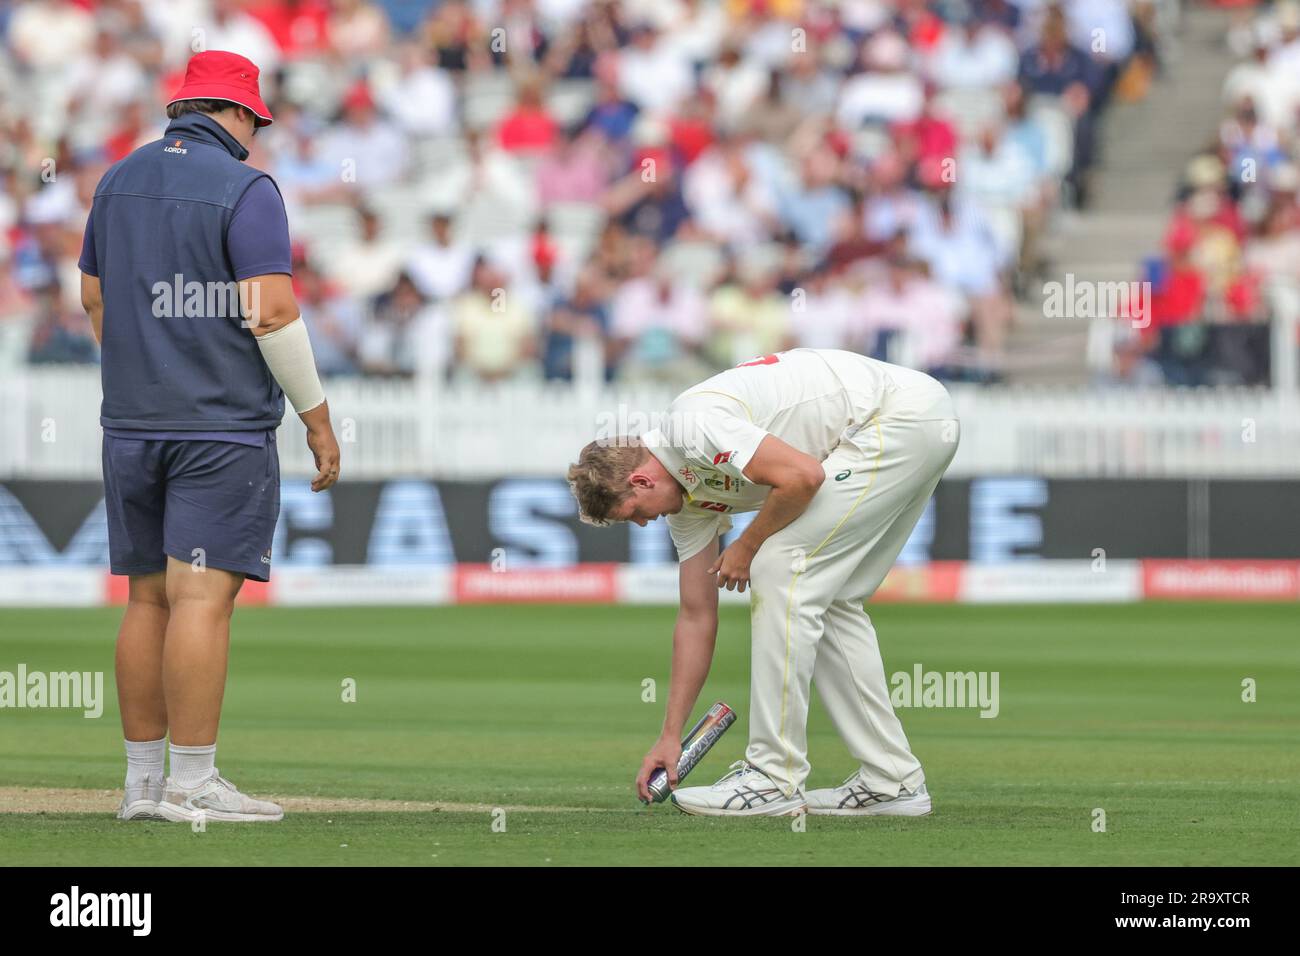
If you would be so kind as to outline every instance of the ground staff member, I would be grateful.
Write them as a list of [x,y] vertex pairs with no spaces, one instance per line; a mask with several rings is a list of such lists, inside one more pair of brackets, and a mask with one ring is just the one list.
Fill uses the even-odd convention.
[[[268,581],[279,502],[279,466],[275,438],[287,396],[305,424],[318,471],[311,488],[323,492],[339,478],[339,452],[307,332],[292,292],[289,236],[283,201],[271,177],[244,164],[254,132],[273,120],[259,93],[257,66],[233,52],[208,51],[191,57],[183,85],[166,105],[170,122],[162,139],[143,146],[108,170],[96,189],[80,261],[83,303],[102,348],[103,467],[112,573],[129,576],[129,599],[117,641],[116,676],[128,762],[121,819],[269,821],[282,819],[281,807],[243,795],[215,769],[215,748],[227,670],[229,626],[234,600],[245,578]],[[170,774],[162,772],[169,737]]]

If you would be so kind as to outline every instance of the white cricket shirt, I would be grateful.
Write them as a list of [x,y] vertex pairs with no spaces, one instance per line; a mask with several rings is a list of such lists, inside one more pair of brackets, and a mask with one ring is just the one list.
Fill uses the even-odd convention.
[[731,528],[730,514],[759,510],[770,490],[769,486],[754,484],[742,473],[765,436],[772,435],[822,462],[841,441],[866,424],[879,411],[886,392],[929,379],[924,374],[840,350],[797,349],[757,359],[719,374],[683,392],[673,401],[659,427],[640,436],[650,451],[685,488],[685,504],[679,513],[666,518],[680,561],[687,560]]

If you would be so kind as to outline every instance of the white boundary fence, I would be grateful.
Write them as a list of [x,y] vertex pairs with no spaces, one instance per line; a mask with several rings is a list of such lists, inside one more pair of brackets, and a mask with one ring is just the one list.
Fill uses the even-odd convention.
[[[1300,397],[1287,390],[1163,390],[1141,391],[1035,387],[1003,388],[953,387],[962,426],[962,441],[950,475],[1030,474],[1063,477],[1300,477]],[[418,382],[352,379],[331,381],[327,391],[342,444],[345,477],[380,478],[398,475],[455,478],[559,475],[600,426],[637,433],[649,415],[660,414],[674,395],[671,389],[620,390],[523,383],[491,388],[453,388]],[[98,478],[100,445],[98,369],[80,367],[23,369],[0,383],[0,478]],[[307,474],[311,467],[296,417],[290,415],[281,430],[280,447],[285,474]]]

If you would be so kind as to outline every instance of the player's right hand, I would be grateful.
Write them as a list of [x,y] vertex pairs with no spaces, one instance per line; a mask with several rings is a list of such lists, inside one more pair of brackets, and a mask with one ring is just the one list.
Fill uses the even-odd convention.
[[670,787],[675,788],[678,783],[677,767],[681,756],[681,745],[678,739],[661,737],[646,755],[635,782],[638,794],[643,801],[650,802],[652,798],[647,786],[650,777],[660,766],[667,771]]
[[318,474],[312,479],[311,486],[312,492],[320,492],[334,485],[338,480],[340,468],[340,450],[331,425],[327,418],[322,428],[313,428],[309,427],[307,431],[307,444],[313,455]]

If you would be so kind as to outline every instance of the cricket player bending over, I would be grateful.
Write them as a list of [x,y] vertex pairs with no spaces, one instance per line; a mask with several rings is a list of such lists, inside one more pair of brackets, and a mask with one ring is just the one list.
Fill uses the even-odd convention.
[[[925,815],[932,809],[923,771],[892,708],[875,631],[863,608],[894,562],[958,447],[958,426],[947,390],[928,375],[843,351],[798,349],[755,360],[721,373],[682,393],[669,408],[663,426],[639,437],[589,443],[567,474],[585,520],[598,524],[627,520],[642,526],[664,515],[679,556],[680,607],[674,633],[670,689],[661,736],[646,756],[635,784],[645,800],[649,775],[662,766],[675,788],[682,733],[710,669],[718,622],[718,589],[750,590],[752,629],[750,737],[745,757],[716,785],[676,789],[671,799],[685,813],[717,816],[813,813],[843,815]],[[839,788],[807,791],[807,719],[813,682],[858,768]],[[731,514],[758,511],[749,526],[720,554],[720,537],[731,529]]]
[[[191,57],[183,86],[167,105],[170,121],[163,139],[144,145],[106,171],[96,190],[81,255],[82,300],[102,349],[103,472],[112,574],[129,576],[129,598],[116,645],[116,679],[128,761],[120,819],[255,821],[281,820],[280,806],[241,794],[215,767],[216,740],[226,679],[230,619],[244,578],[268,581],[279,502],[279,464],[275,438],[287,395],[307,427],[307,442],[319,469],[312,490],[329,489],[339,476],[339,452],[308,336],[292,291],[289,235],[284,205],[270,176],[244,164],[255,131],[273,120],[259,93],[257,67],[233,52],[207,51]],[[173,301],[177,287],[185,289],[183,303]],[[164,780],[163,764],[170,750],[170,772]]]

